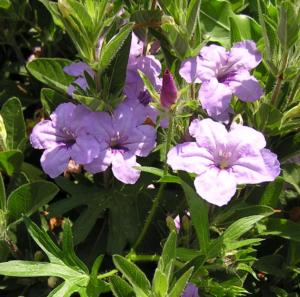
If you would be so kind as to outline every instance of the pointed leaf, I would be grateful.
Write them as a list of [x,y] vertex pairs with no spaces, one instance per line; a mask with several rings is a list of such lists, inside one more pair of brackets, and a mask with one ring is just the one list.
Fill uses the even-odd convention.
[[124,277],[128,280],[131,285],[139,288],[145,293],[149,292],[151,287],[149,281],[143,271],[139,269],[136,265],[125,258],[119,255],[114,255],[113,257],[113,261],[117,269],[121,271],[124,275]]
[[131,286],[124,280],[118,276],[116,275],[115,275],[111,277],[110,282],[110,286],[114,296],[119,297],[131,297],[135,296],[135,295]]
[[194,268],[192,267],[187,271],[178,279],[168,296],[169,297],[180,297],[188,282],[188,280],[189,280]]

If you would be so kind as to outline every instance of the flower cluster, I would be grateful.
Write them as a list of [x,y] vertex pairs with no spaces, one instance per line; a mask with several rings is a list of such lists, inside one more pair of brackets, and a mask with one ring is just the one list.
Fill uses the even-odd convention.
[[258,51],[254,42],[247,40],[235,44],[229,52],[223,47],[215,45],[211,45],[203,47],[199,55],[182,62],[181,68],[179,72],[182,77],[189,83],[202,83],[199,92],[199,99],[203,108],[207,110],[208,115],[217,120],[226,121],[230,111],[229,104],[233,94],[241,100],[247,102],[251,102],[260,98],[263,93],[262,89],[255,77],[250,75],[249,71],[256,67],[261,62],[261,55]]
[[70,103],[65,103],[58,106],[54,112],[50,115],[50,120],[45,120],[37,124],[34,128],[31,135],[30,140],[33,147],[39,149],[45,149],[41,158],[41,164],[44,170],[50,177],[54,178],[61,174],[66,169],[70,159],[79,164],[83,165],[85,169],[93,173],[105,171],[112,164],[112,171],[116,178],[125,183],[131,184],[136,182],[141,172],[132,167],[140,165],[136,162],[136,156],[146,157],[155,146],[156,136],[156,130],[151,126],[143,124],[144,119],[140,115],[140,110],[144,108],[141,104],[133,108],[121,103],[112,115],[106,112],[92,112],[83,106]]
[[[31,144],[38,149],[45,149],[41,159],[42,167],[53,178],[62,173],[71,159],[91,173],[103,172],[110,166],[115,177],[124,183],[134,184],[140,176],[140,171],[136,169],[138,165],[136,158],[148,156],[156,144],[156,130],[145,122],[155,123],[160,112],[149,104],[152,99],[137,71],[142,71],[160,93],[161,109],[168,110],[176,101],[178,95],[176,85],[170,72],[166,69],[161,80],[161,64],[154,56],[143,54],[144,45],[133,33],[124,89],[125,100],[111,114],[106,112],[92,112],[83,106],[70,103],[61,104],[48,119],[36,125],[31,136]],[[208,119],[200,120],[196,119],[190,124],[189,133],[196,140],[178,144],[168,152],[167,162],[173,170],[183,170],[197,175],[194,182],[197,193],[210,203],[220,206],[227,204],[234,195],[239,184],[254,184],[273,180],[280,174],[280,166],[276,155],[265,148],[266,142],[263,134],[249,127],[233,123],[228,132],[223,124]],[[199,99],[203,107],[212,118],[222,121],[227,121],[230,110],[229,104],[233,95],[244,101],[253,101],[260,98],[262,91],[258,81],[248,72],[260,63],[261,57],[254,42],[247,40],[236,44],[228,51],[221,46],[211,45],[203,47],[198,56],[182,62],[179,74],[189,83],[201,83]],[[88,87],[85,75],[95,76],[94,72],[86,63],[79,62],[65,67],[63,71],[77,78],[74,83],[84,90]],[[71,96],[75,90],[72,84],[67,90]]]

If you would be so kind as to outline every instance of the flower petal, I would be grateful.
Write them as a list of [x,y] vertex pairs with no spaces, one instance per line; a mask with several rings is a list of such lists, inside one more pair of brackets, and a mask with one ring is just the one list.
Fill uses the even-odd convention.
[[156,131],[152,126],[148,125],[142,125],[138,127],[137,127],[132,131],[127,140],[123,143],[122,144],[132,152],[133,152],[137,155],[143,157],[148,156],[155,146],[156,142]]
[[91,162],[96,158],[98,157],[101,144],[94,137],[90,135],[83,135],[81,136],[76,138],[76,143],[72,145],[71,152],[71,157],[76,163],[81,164],[87,164]]
[[279,175],[280,171],[279,163],[275,154],[271,153],[268,149],[264,149],[260,151],[255,150],[249,151],[238,159],[232,167],[232,172],[236,178],[237,184],[254,184],[268,181],[272,181]]
[[196,142],[185,142],[185,143],[177,145],[171,149],[168,153],[167,158],[167,162],[173,170],[183,170],[192,173],[200,174],[207,170],[213,163],[213,156],[204,148],[199,147]]
[[234,65],[232,67],[233,70],[237,70],[241,69],[250,70],[254,68],[261,62],[262,56],[258,50],[257,50],[255,42],[254,42],[250,40],[245,40],[235,44],[230,51],[228,60],[228,64]]
[[231,199],[234,195],[236,191],[236,183],[235,178],[233,174],[226,170],[221,170],[215,167],[213,167],[196,177],[194,184],[197,192],[202,198],[210,203],[220,206],[226,205]]
[[236,148],[241,147],[245,145],[250,145],[258,149],[259,150],[263,149],[266,145],[266,141],[264,135],[260,132],[250,127],[245,126],[238,124],[233,124],[230,129],[229,136],[228,134],[229,139],[228,143],[232,148],[234,147]]
[[198,289],[197,286],[190,282],[191,283],[188,283],[181,297],[199,297]]
[[198,79],[198,74],[199,60],[200,60],[198,56],[187,59],[181,63],[181,66],[179,72],[180,76],[188,83],[199,83],[201,82],[199,78]]
[[64,67],[64,72],[71,76],[77,77],[83,75],[85,71],[89,73],[93,73],[92,69],[85,63],[83,62],[76,62],[78,63],[73,63],[69,65]]
[[110,149],[105,149],[99,152],[99,156],[92,161],[92,162],[88,164],[84,164],[84,168],[89,172],[93,173],[93,174],[105,171],[111,164],[112,160],[112,156],[111,151]]
[[140,171],[137,170],[132,167],[136,166],[140,166],[139,165],[136,161],[136,156],[134,155],[123,154],[119,152],[115,152],[112,156],[112,171],[115,177],[122,182],[126,184],[135,184],[138,179],[140,175]]
[[68,167],[67,166],[70,158],[70,151],[67,147],[63,145],[64,146],[58,146],[52,149],[48,149],[43,152],[41,159],[41,164],[44,171],[46,173],[52,178],[55,178],[65,171],[64,170]]
[[255,77],[250,75],[247,71],[243,71],[235,74],[236,75],[231,76],[229,82],[228,81],[229,86],[232,91],[240,100],[248,102],[252,102],[259,99],[263,94],[263,90],[259,83]]
[[207,110],[208,114],[213,117],[222,114],[225,110],[229,108],[229,104],[231,100],[232,96],[232,92],[230,88],[226,85],[218,82],[218,81],[215,77],[209,81],[203,83],[199,91],[199,99],[203,108]]
[[214,122],[213,120],[209,119],[200,120],[196,119],[191,122],[189,129],[191,136],[195,137],[197,142],[199,146],[208,149],[210,153],[217,153],[221,150],[225,149],[227,143],[228,133],[224,125],[220,123]]
[[56,147],[58,144],[65,141],[65,135],[55,127],[54,128],[53,122],[48,120],[45,120],[39,123],[34,127],[30,136],[30,141],[32,146],[37,149],[48,149]]

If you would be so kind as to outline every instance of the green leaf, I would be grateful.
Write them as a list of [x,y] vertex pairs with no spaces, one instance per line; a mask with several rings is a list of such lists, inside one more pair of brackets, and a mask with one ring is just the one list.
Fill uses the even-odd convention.
[[168,278],[167,275],[158,268],[155,271],[155,273],[153,279],[153,289],[154,293],[158,296],[165,296],[168,290],[169,284]]
[[67,259],[68,263],[71,267],[76,267],[74,268],[79,269],[88,274],[90,272],[89,271],[86,265],[79,259],[75,253],[74,248],[73,241],[73,237],[71,228],[71,224],[69,220],[65,218],[63,225],[63,241],[62,248],[64,255],[65,259]]
[[6,211],[6,195],[5,186],[3,180],[2,174],[0,172],[0,210],[2,210]]
[[39,58],[41,59],[36,59],[27,64],[27,69],[30,73],[32,75],[38,80],[43,83],[59,91],[67,92],[68,86],[74,81],[74,77],[68,75],[64,73],[63,68],[71,64],[72,62],[68,60],[64,59],[54,58],[56,59],[46,58]]
[[67,98],[54,90],[53,89],[43,88],[41,91],[41,102],[46,113],[49,115],[54,111],[59,104],[67,102],[68,100]]
[[179,278],[170,292],[168,296],[169,297],[180,297],[183,291],[186,286],[189,279],[193,271],[193,267],[192,267],[187,271]]
[[26,130],[25,123],[23,115],[21,102],[18,98],[14,97],[7,100],[3,105],[1,110],[1,114],[5,125],[6,133],[6,148],[11,150],[18,149],[23,150],[26,139]]
[[132,29],[133,25],[132,23],[127,24],[121,28],[120,32],[111,39],[102,49],[100,57],[100,61],[98,67],[98,69],[102,72],[107,68],[112,60],[120,49],[130,33]]
[[159,103],[160,101],[160,96],[153,85],[152,84],[150,80],[143,72],[138,69],[139,76],[140,76],[143,81],[144,84],[147,90],[153,99],[155,99],[155,101]]
[[22,214],[29,216],[38,210],[38,209],[46,204],[53,199],[58,192],[58,189],[56,185],[50,182],[44,181],[39,181],[27,184],[21,186],[15,190],[9,195],[7,205],[9,213],[9,218],[11,222],[17,220],[21,218]]
[[147,295],[151,288],[150,283],[143,271],[139,269],[136,265],[125,258],[119,255],[114,255],[113,257],[113,261],[116,267],[119,271],[121,271],[124,276],[133,287],[136,287],[143,291]]
[[62,258],[63,260],[63,254],[61,250],[59,248],[52,240],[48,234],[45,230],[41,229],[33,222],[32,222],[29,218],[25,217],[23,219],[26,225],[28,231],[31,236],[36,243],[45,253],[48,257],[51,263],[58,264],[62,265],[63,263]]
[[111,61],[110,65],[106,71],[105,74],[108,78],[109,82],[109,94],[112,94],[112,96],[120,96],[122,93],[123,88],[125,83],[127,68],[131,44],[131,34],[129,34],[123,44],[119,51],[117,53],[113,60]]
[[188,6],[187,15],[187,21],[186,28],[188,33],[192,36],[195,30],[197,24],[200,20],[200,12],[201,0],[191,0]]
[[195,229],[199,245],[201,250],[206,254],[208,252],[209,240],[210,242],[209,233],[208,210],[208,204],[201,198],[197,194],[193,188],[183,181],[182,180],[181,185],[185,194],[191,215],[192,222]]
[[296,191],[300,194],[300,164],[287,164],[283,166],[283,179],[288,183],[294,187]]
[[277,207],[279,200],[280,195],[283,189],[284,183],[284,179],[281,177],[277,177],[276,180],[268,184],[264,189],[261,195],[260,194],[260,199],[259,204],[261,205],[265,205],[269,206],[273,208]]
[[80,276],[80,274],[66,266],[56,264],[40,262],[26,261],[12,260],[4,263],[0,263],[0,273],[1,275],[21,277],[29,277],[52,276],[56,276],[65,279],[76,277]]
[[168,264],[169,264],[171,260],[175,260],[176,256],[176,255],[177,235],[175,231],[172,231],[168,237],[166,242],[164,245],[161,257],[160,258],[158,266],[159,268],[162,272],[166,272],[166,268]]
[[292,221],[286,219],[268,218],[267,222],[264,224],[266,229],[260,234],[267,235],[273,235],[282,237],[288,239],[292,241],[300,242],[300,234],[299,230],[300,226],[299,223],[296,223]]
[[227,242],[234,241],[238,239],[244,234],[250,230],[257,222],[269,215],[273,214],[273,212],[269,211],[271,212],[264,215],[255,215],[242,218],[238,220],[229,226],[222,235],[223,238],[225,242]]
[[110,286],[113,293],[116,297],[131,297],[135,296],[133,290],[127,282],[118,276],[114,275],[113,275],[110,280]]
[[15,150],[9,150],[11,151],[0,152],[0,168],[4,170],[9,176],[12,176],[14,172],[19,172],[22,165],[23,159],[23,155],[21,151]]
[[286,51],[292,46],[293,46],[298,39],[299,37],[299,32],[300,24],[299,26],[300,18],[300,14],[298,13],[297,12],[297,8],[289,1],[282,1],[282,2],[279,9],[279,21],[277,33],[282,47],[284,51]]
[[210,41],[220,42],[223,46],[228,47],[230,46],[231,33],[230,30],[230,18],[239,29],[240,34],[242,38],[247,39],[252,39],[256,41],[260,38],[260,29],[257,23],[253,19],[243,15],[237,15],[233,12],[229,1],[221,0],[209,1],[211,0],[202,0],[201,11],[201,26],[204,33],[204,37]]
[[9,0],[0,0],[0,9],[9,9],[11,5],[11,1]]

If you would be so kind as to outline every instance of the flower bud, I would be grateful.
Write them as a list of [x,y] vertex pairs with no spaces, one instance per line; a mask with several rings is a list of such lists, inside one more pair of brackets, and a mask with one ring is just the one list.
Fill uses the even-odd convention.
[[161,105],[166,108],[168,108],[176,102],[177,96],[177,89],[172,75],[168,69],[166,69],[164,74],[163,77],[161,92],[160,97]]

